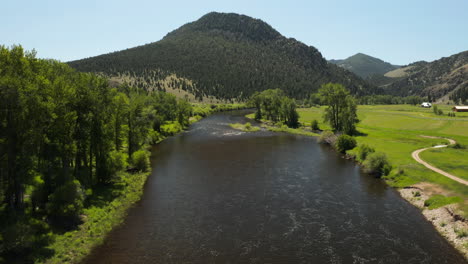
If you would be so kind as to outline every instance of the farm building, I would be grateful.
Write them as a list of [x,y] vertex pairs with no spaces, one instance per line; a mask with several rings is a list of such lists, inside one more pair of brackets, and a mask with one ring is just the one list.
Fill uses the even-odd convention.
[[455,106],[451,109],[455,112],[468,112],[468,106]]

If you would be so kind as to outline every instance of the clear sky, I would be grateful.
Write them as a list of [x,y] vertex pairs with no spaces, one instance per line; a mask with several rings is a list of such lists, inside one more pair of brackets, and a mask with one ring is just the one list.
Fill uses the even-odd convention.
[[390,1],[370,0],[339,0],[282,1],[270,0],[266,1],[244,0],[229,1],[213,0],[196,0],[191,1],[171,0],[158,1],[152,0],[74,0],[7,0],[2,3],[0,13],[0,44],[7,45],[20,44],[27,49],[36,49],[39,57],[56,59],[66,61],[88,57],[136,46],[160,40],[169,32],[212,11],[240,13],[264,20],[285,36],[294,38],[319,49],[326,59],[341,59],[360,52],[383,59],[394,64],[406,64],[420,60],[430,61],[454,54],[468,49],[468,0],[394,0]]

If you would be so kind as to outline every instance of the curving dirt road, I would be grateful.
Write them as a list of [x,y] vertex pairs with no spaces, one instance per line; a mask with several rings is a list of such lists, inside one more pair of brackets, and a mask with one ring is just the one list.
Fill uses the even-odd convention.
[[[432,170],[442,175],[451,179],[467,186],[468,186],[468,181],[448,173],[433,166],[429,164],[423,160],[419,157],[419,153],[428,149],[435,148],[441,148],[449,146],[447,145],[437,145],[437,146],[420,149],[417,150],[412,153],[412,157],[419,163]],[[442,138],[440,139],[445,139],[449,141],[449,145],[455,144],[456,142],[455,140],[447,138]],[[441,137],[423,136],[421,137],[432,138],[439,138]]]

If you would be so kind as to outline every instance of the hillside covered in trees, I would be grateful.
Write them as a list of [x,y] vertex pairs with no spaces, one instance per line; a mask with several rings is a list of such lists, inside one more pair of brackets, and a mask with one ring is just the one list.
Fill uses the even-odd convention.
[[398,68],[401,66],[394,65],[377,58],[362,53],[358,53],[354,55],[342,60],[329,60],[329,62],[337,65],[354,73],[363,78],[367,78],[373,75],[383,75],[388,72]]
[[433,101],[440,100],[446,101],[449,99],[456,103],[467,103],[468,79],[468,50],[460,53],[431,62],[416,62],[395,70],[389,72],[379,78],[370,79],[381,88],[385,94],[389,94],[399,96],[408,96],[412,95],[428,97]]
[[242,15],[213,12],[168,34],[160,41],[125,50],[90,58],[69,62],[70,66],[80,71],[100,73],[110,77],[125,79],[139,88],[165,90],[162,80],[173,73],[185,80],[171,83],[171,88],[190,92],[198,99],[209,96],[224,99],[247,100],[254,92],[278,88],[284,91],[288,96],[302,99],[318,89],[322,84],[330,82],[341,83],[350,89],[351,93],[357,95],[366,95],[376,93],[375,88],[352,73],[326,61],[317,49],[306,45],[294,39],[285,37],[263,21]]

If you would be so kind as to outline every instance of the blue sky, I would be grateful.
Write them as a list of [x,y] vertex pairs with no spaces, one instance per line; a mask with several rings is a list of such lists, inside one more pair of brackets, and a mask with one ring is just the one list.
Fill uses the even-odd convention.
[[3,2],[0,12],[0,44],[7,45],[20,44],[27,49],[36,49],[39,57],[56,59],[66,61],[88,57],[136,46],[160,40],[169,32],[212,11],[240,13],[264,20],[285,36],[294,38],[319,49],[326,59],[336,59],[345,58],[359,52],[365,53],[395,64],[406,64],[420,60],[430,61],[454,54],[468,49],[468,0],[404,0],[382,1],[374,0],[324,1],[264,1],[246,0],[228,1],[191,1],[169,0],[162,1],[140,0],[125,1],[121,0],[105,1],[81,0],[77,1],[57,0],[8,0]]

